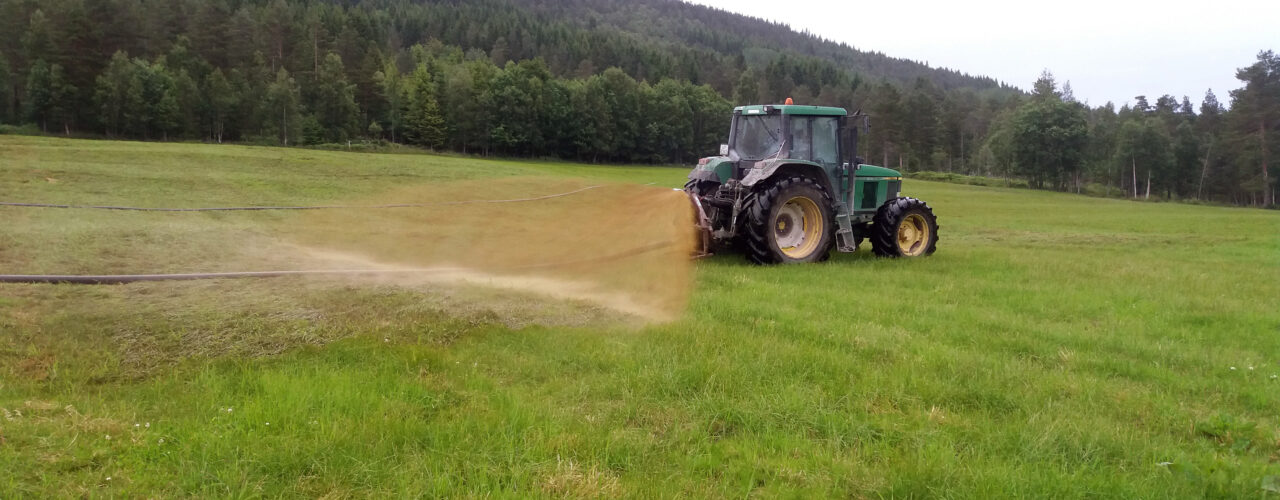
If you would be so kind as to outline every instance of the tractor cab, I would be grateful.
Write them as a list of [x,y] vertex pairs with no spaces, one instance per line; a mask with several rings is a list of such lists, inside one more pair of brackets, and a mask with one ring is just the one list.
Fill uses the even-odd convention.
[[730,131],[728,156],[731,160],[752,162],[775,158],[782,158],[813,162],[828,167],[834,167],[841,164],[840,132],[847,117],[845,110],[838,108],[807,106],[784,105],[780,106],[746,106],[735,109]]
[[[891,201],[900,199],[901,175],[895,170],[864,164],[857,154],[858,130],[866,124],[866,117],[858,112],[851,116],[842,108],[793,104],[788,98],[786,104],[741,106],[734,109],[727,143],[721,146],[720,155],[701,159],[690,175],[685,189],[696,207],[706,253],[714,241],[747,240],[750,259],[762,263],[804,262],[823,259],[832,245],[841,251],[854,252],[863,239],[871,237],[876,218]],[[877,254],[896,256],[917,256],[932,253],[936,240],[936,224],[930,211],[928,216],[910,220],[915,232],[903,235],[915,238],[896,251],[883,244],[872,244]],[[782,188],[795,189],[809,190],[808,203],[796,199],[772,200],[769,193]],[[754,227],[750,224],[769,218],[768,227]],[[916,211],[928,209],[913,206]]]

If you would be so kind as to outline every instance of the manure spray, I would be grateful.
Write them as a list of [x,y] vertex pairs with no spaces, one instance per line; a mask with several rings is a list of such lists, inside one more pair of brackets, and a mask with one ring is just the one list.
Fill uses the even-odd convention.
[[[199,217],[198,212],[285,211],[291,215],[271,218],[267,240],[226,241],[227,262],[209,263],[222,271],[161,274],[94,275],[0,275],[0,282],[110,284],[150,281],[301,276],[320,286],[337,276],[344,285],[386,285],[437,289],[458,286],[477,286],[519,291],[531,298],[584,302],[647,320],[671,320],[683,310],[691,284],[691,256],[695,243],[690,226],[692,210],[684,194],[664,188],[619,184],[596,185],[560,178],[516,177],[401,187],[367,200],[310,206],[199,207],[138,207],[5,202],[0,205],[45,209],[86,209],[137,212],[174,212],[171,217]],[[225,271],[227,265],[248,271]]]
[[[318,266],[419,272],[392,272],[355,276],[354,280],[419,287],[440,284],[466,284],[522,291],[553,299],[582,301],[652,320],[672,319],[683,310],[690,291],[694,234],[690,229],[691,209],[684,194],[664,188],[622,184],[590,186],[581,181],[537,178],[509,178],[496,180],[466,181],[406,187],[381,194],[376,201],[385,204],[416,204],[431,201],[432,206],[406,210],[312,210],[280,230],[282,237],[294,243],[298,259]],[[560,191],[575,194],[523,203],[474,203],[472,199],[507,200]]]

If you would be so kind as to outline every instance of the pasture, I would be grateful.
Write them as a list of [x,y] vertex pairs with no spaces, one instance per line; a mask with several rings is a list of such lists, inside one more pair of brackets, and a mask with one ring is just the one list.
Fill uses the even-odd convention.
[[[303,278],[148,283],[112,286],[0,284],[0,498],[77,496],[392,497],[416,496],[575,497],[1263,497],[1280,489],[1280,212],[1135,202],[1044,192],[906,180],[904,194],[929,201],[939,218],[941,239],[936,256],[912,261],[875,259],[867,248],[806,267],[756,267],[732,253],[692,264],[687,306],[672,320],[642,321],[591,303],[474,286],[309,281]],[[158,206],[344,203],[406,186],[516,177],[679,187],[686,169],[508,161],[414,154],[372,154],[253,147],[92,141],[0,136],[0,201]],[[218,271],[251,262],[287,265],[287,258],[262,251],[278,227],[294,225],[294,213],[139,213],[0,207],[0,274]]]

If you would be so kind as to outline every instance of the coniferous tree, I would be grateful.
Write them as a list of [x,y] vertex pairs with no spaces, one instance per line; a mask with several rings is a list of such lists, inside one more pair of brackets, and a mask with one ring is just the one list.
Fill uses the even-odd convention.
[[1243,88],[1232,91],[1231,130],[1234,143],[1238,148],[1242,169],[1252,169],[1255,174],[1246,174],[1247,183],[1246,190],[1261,206],[1269,206],[1275,203],[1275,177],[1271,172],[1277,157],[1280,153],[1280,56],[1271,51],[1265,51],[1258,54],[1256,63],[1237,72],[1237,78],[1244,84]]
[[1152,179],[1159,173],[1161,175],[1170,170],[1174,160],[1171,151],[1171,139],[1160,123],[1152,118],[1141,115],[1125,122],[1121,127],[1118,134],[1115,161],[1128,171],[1127,179],[1133,198],[1150,196]]
[[237,106],[237,93],[220,69],[214,69],[206,79],[204,84],[205,112],[204,122],[208,132],[208,137],[218,143],[222,143],[226,132],[228,122],[233,121],[232,116]]
[[449,146],[466,152],[471,138],[478,136],[481,132],[475,128],[478,111],[478,103],[474,94],[475,86],[472,77],[472,71],[464,64],[448,66],[444,69],[439,90],[439,106],[445,125],[445,130]]
[[407,80],[407,94],[406,98],[407,106],[404,116],[405,137],[409,142],[431,148],[436,148],[443,144],[444,136],[444,129],[435,95],[434,83],[425,65],[419,65]]
[[1112,157],[1115,150],[1115,138],[1119,124],[1113,103],[1107,102],[1106,104],[1087,112],[1088,128],[1088,141],[1084,154],[1084,164],[1081,169],[1096,182],[1104,184],[1109,195],[1112,183],[1115,178]]
[[43,10],[37,9],[31,15],[27,29],[21,38],[26,60],[32,62],[30,67],[35,68],[35,61],[45,61],[46,65],[56,58],[53,29],[50,21]]
[[57,64],[47,64],[43,59],[35,60],[29,72],[26,86],[27,94],[25,101],[27,107],[26,114],[31,121],[37,123],[43,131],[49,131],[50,127],[62,128],[66,133],[70,133],[69,127],[71,112],[70,105],[76,89],[67,83],[61,66]]
[[102,75],[97,78],[95,97],[100,113],[99,118],[108,136],[126,133],[130,114],[135,110],[143,106],[141,93],[137,93],[133,64],[125,52],[120,51],[115,54]]
[[1172,199],[1175,195],[1181,197],[1189,197],[1192,193],[1201,157],[1201,143],[1190,121],[1183,121],[1177,125],[1172,137],[1173,143],[1173,162],[1171,171],[1159,186],[1164,190],[1166,199]]
[[270,118],[270,127],[282,145],[288,145],[292,139],[295,143],[301,132],[300,93],[299,86],[286,69],[281,69],[276,72],[275,80],[267,86],[265,95],[267,102],[266,109]]
[[312,87],[311,110],[322,131],[322,136],[330,142],[344,141],[357,133],[359,121],[359,109],[354,99],[354,86],[347,81],[344,66],[340,57],[334,53],[329,53],[324,56]]
[[1051,184],[1055,189],[1063,190],[1078,183],[1078,177],[1088,139],[1087,121],[1082,108],[1077,103],[1064,101],[1063,94],[1058,90],[1051,74],[1046,71],[1036,83],[1033,97],[1019,108],[1011,123],[1011,142],[1014,158],[1021,174],[1025,176],[1033,187],[1045,187]]
[[389,133],[391,142],[398,141],[398,132],[402,129],[407,102],[405,83],[396,65],[392,62],[385,65],[384,69],[375,73],[374,80],[377,84],[383,100],[386,104],[385,128],[380,125],[377,129],[379,133],[385,131]]
[[1196,190],[1196,199],[1204,199],[1204,189],[1206,180],[1217,163],[1216,159],[1222,156],[1221,147],[1221,136],[1222,118],[1225,110],[1211,89],[1208,89],[1202,102],[1196,124],[1197,132],[1204,147],[1199,177]]
[[904,140],[910,154],[911,164],[904,166],[908,169],[921,170],[919,169],[937,166],[930,160],[937,144],[939,124],[939,108],[935,95],[936,90],[928,80],[920,78],[906,95],[903,104],[902,116]]
[[[150,84],[153,95],[158,95],[158,100],[154,101],[153,122],[144,134],[144,138],[148,138],[152,126],[162,140],[166,140],[181,127],[182,106],[179,101],[179,90],[176,80],[169,74],[164,66],[157,64],[152,69],[148,76],[153,79]],[[190,87],[194,90],[194,84]]]
[[732,98],[735,105],[743,105],[760,104],[760,95],[759,86],[760,74],[754,70],[747,70],[742,73],[734,89]]
[[7,123],[13,120],[15,116],[13,105],[14,102],[13,93],[14,86],[12,80],[12,74],[7,59],[0,55],[0,124]]
[[173,88],[172,88],[175,111],[174,121],[175,127],[172,132],[180,136],[197,135],[201,129],[200,120],[206,113],[206,101],[199,85],[186,69],[177,71],[173,78]]

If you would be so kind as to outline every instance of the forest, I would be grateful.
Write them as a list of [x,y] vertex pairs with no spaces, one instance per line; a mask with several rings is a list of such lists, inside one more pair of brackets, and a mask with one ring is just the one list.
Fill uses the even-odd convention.
[[1275,154],[1280,151],[1280,55],[1262,50],[1253,64],[1237,71],[1240,88],[1227,90],[1225,102],[1211,89],[1194,105],[1189,96],[1116,96],[1134,104],[1082,104],[1046,70],[1028,92],[992,79],[864,51],[769,22],[672,0],[483,0],[477,1],[343,0],[0,0],[0,119],[6,131],[149,140],[177,140],[295,145],[396,143],[471,154],[559,158],[594,162],[687,164],[714,151],[727,133],[731,106],[782,101],[840,106],[871,115],[861,151],[868,161],[911,172],[936,171],[1024,180],[1031,187],[1153,199],[1199,200],[1248,206],[1276,206]]

